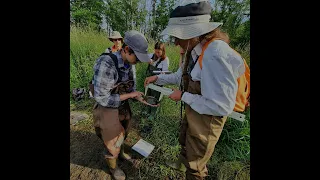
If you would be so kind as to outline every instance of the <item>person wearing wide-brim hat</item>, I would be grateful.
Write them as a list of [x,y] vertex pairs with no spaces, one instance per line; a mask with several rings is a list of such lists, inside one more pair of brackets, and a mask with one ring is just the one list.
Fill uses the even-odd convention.
[[[212,8],[207,0],[185,0],[176,5],[170,15],[168,25],[160,35],[166,34],[175,37],[175,44],[184,49],[186,58],[184,62],[177,72],[168,75],[164,74],[149,77],[145,79],[145,85],[154,82],[161,85],[170,84],[180,84],[182,77],[183,83],[183,91],[175,89],[173,93],[168,97],[175,101],[183,101],[185,104],[185,115],[181,123],[179,141],[182,147],[179,160],[174,162],[166,162],[169,166],[186,172],[186,180],[198,180],[203,179],[209,174],[206,165],[213,153],[216,144],[220,136],[226,120],[227,116],[232,113],[235,106],[238,85],[237,78],[244,74],[245,68],[243,59],[228,45],[229,41],[228,36],[219,29],[222,23],[216,22],[209,22]],[[203,47],[207,47],[204,51],[201,57]]]
[[109,39],[112,43],[113,41],[113,46],[112,46],[108,48],[107,48],[105,52],[107,53],[112,52],[112,53],[115,52],[119,51],[121,49],[123,41],[123,37],[121,35],[118,31],[113,31],[109,37]]

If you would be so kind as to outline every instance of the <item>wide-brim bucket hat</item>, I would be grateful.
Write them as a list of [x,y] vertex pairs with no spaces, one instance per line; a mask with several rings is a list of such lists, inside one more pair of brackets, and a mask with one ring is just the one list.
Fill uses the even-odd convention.
[[113,31],[109,37],[109,40],[112,41],[114,39],[122,39],[123,42],[123,37],[121,35],[118,31]]
[[206,0],[185,0],[181,2],[178,2],[175,6],[173,10],[170,14],[170,18],[167,27],[162,31],[161,35],[168,35],[176,37],[180,39],[189,39],[200,36],[207,33],[212,31],[224,23],[218,22],[210,22],[211,14],[212,9],[210,3]]

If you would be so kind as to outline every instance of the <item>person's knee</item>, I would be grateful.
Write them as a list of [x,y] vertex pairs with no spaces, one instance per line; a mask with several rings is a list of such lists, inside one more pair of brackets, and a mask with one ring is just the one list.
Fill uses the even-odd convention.
[[118,158],[118,156],[120,153],[120,148],[106,147],[106,151],[104,155],[106,159],[114,158]]
[[123,136],[122,138],[118,140],[113,143],[110,143],[110,142],[105,146],[107,151],[109,154],[110,155],[109,158],[117,158],[120,152],[120,148],[123,142]]

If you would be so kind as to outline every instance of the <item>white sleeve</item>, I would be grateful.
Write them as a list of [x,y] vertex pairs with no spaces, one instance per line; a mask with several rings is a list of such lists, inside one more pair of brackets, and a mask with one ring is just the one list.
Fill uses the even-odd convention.
[[156,80],[155,84],[162,85],[171,84],[180,85],[181,78],[182,74],[182,68],[180,67],[177,72],[170,74],[163,74],[157,75],[158,77],[157,82]]
[[170,63],[169,59],[170,58],[166,57],[167,59],[167,64],[169,68]]
[[169,59],[167,58],[161,62],[162,66],[162,71],[168,71],[169,63]]

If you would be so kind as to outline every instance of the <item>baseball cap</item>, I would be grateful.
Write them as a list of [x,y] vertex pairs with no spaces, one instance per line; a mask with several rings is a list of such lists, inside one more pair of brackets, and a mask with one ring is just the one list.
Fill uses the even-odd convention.
[[124,43],[128,45],[134,52],[138,59],[142,62],[150,62],[150,59],[148,55],[148,44],[146,39],[144,35],[141,33],[135,30],[130,30],[125,33],[124,39]]

